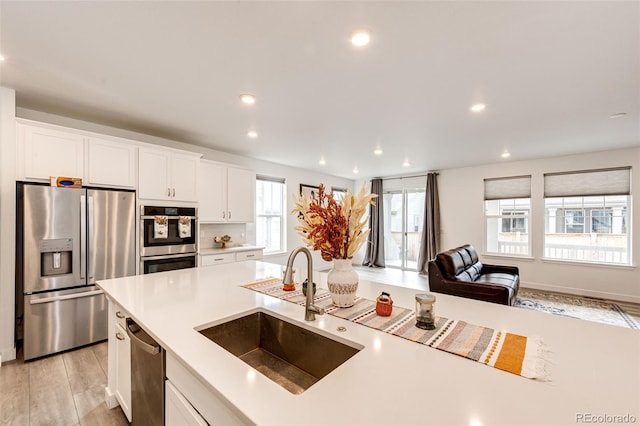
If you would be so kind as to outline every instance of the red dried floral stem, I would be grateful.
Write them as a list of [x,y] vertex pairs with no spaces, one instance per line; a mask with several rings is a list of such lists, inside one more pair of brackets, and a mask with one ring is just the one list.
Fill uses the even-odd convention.
[[332,194],[326,194],[324,185],[320,185],[317,200],[312,200],[309,207],[308,216],[314,220],[317,218],[321,219],[320,223],[308,224],[311,228],[308,239],[313,242],[313,246],[314,250],[320,250],[322,257],[326,262],[336,258],[342,259],[347,257],[349,240],[348,231],[348,221],[342,216],[342,206],[335,201]]

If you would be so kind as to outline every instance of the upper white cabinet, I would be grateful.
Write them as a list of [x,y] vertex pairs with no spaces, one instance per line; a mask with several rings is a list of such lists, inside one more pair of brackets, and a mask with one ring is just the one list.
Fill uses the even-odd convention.
[[19,145],[18,152],[20,156],[18,164],[18,175],[24,179],[48,179],[52,176],[83,178],[84,174],[84,139],[82,135],[49,128],[18,124],[18,137]]
[[256,183],[255,172],[248,170],[229,167],[227,170],[227,206],[228,212],[227,216],[229,222],[254,222],[255,218],[255,189]]
[[199,210],[198,214],[200,223],[207,222],[222,222],[226,221],[226,167],[215,163],[208,162],[203,160],[200,165],[199,188]]
[[255,195],[255,175],[253,171],[224,165],[203,160],[200,165],[199,192],[199,219],[201,223],[212,222],[233,222],[246,223],[255,221],[254,199]]
[[197,202],[197,183],[200,160],[200,155],[166,149],[159,149],[139,148],[139,198],[144,199],[167,200]]
[[126,143],[91,137],[87,139],[87,143],[86,180],[89,185],[126,187],[131,188],[136,188],[137,156],[136,158],[137,149],[136,145],[132,143]]

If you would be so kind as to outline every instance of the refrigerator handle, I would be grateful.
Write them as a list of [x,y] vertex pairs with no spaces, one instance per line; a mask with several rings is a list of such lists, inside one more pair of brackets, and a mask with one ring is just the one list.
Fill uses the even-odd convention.
[[[93,241],[94,233],[94,197],[90,195],[88,197],[88,235],[92,242]],[[89,283],[93,283],[94,277],[94,262],[92,262],[92,255],[91,250],[93,249],[89,245],[89,254],[87,262],[88,270],[87,272],[89,280]],[[86,245],[86,238],[85,243]]]
[[103,290],[95,290],[91,291],[71,294],[60,296],[47,297],[47,298],[34,299],[29,302],[32,305],[61,301],[65,300],[76,299],[104,294]]
[[86,268],[86,258],[87,254],[86,249],[87,249],[86,242],[87,235],[86,228],[86,196],[81,194],[80,199],[80,278],[83,279],[85,278]]

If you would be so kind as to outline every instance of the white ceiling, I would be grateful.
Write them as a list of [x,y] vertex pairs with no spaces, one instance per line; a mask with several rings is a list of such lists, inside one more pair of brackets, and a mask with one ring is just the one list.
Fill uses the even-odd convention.
[[[508,1],[270,2],[105,1],[101,2],[0,1],[0,53],[7,58],[0,66],[0,84],[16,89],[18,106],[68,116],[348,178],[410,174],[429,170],[636,146],[640,146],[640,1]],[[351,31],[364,27],[372,33],[371,45],[358,49],[348,43]],[[248,92],[257,95],[258,103],[249,107],[239,102],[238,95]],[[479,100],[489,105],[483,113],[472,113],[468,107]],[[245,135],[252,128],[260,133],[254,141]],[[372,153],[377,144],[385,151],[379,158]],[[506,161],[499,157],[505,148],[513,154]],[[610,114],[627,112],[624,118],[609,119]],[[406,158],[412,163],[408,168],[401,166]],[[323,155],[327,165],[318,165]],[[361,174],[352,174],[355,165]]]

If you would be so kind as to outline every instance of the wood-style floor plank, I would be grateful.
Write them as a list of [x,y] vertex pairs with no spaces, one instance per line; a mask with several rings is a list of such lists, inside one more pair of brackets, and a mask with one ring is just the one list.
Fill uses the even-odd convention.
[[0,369],[0,425],[21,426],[29,424],[29,367],[22,361],[14,361],[3,365]]
[[99,385],[73,395],[81,426],[125,426],[129,424],[124,414],[120,408],[108,409],[105,400],[105,385]]
[[91,346],[92,349],[99,363],[102,368],[104,373],[108,376],[108,343],[107,341]]
[[99,363],[91,347],[85,347],[80,349],[64,353],[62,356],[66,370],[66,372],[71,389],[72,394],[80,393],[99,385],[106,385],[107,379],[106,375]]
[[78,424],[79,420],[76,411],[62,356],[54,356],[28,363],[29,371],[30,401],[30,425],[71,425]]

